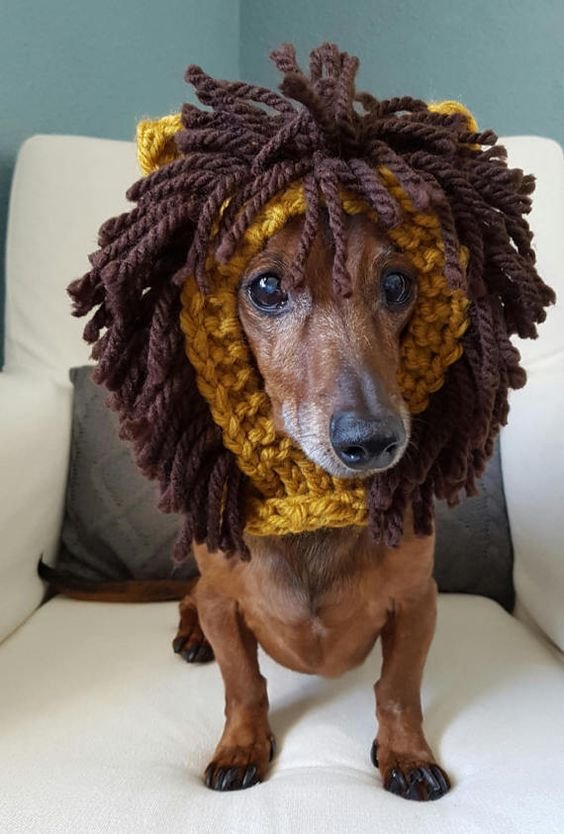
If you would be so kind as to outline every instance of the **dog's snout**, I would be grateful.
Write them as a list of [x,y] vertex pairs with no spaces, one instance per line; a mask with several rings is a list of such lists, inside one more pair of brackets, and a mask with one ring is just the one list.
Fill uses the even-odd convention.
[[399,416],[391,415],[372,417],[366,417],[354,412],[338,412],[332,416],[330,423],[330,437],[332,445],[338,457],[348,468],[356,470],[375,470],[387,468],[396,462],[405,444],[406,432],[402,421]]

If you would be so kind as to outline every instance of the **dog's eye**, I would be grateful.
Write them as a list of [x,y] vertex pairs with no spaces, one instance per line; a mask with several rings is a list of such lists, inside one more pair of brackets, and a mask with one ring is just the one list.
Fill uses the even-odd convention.
[[407,274],[400,272],[393,271],[388,273],[383,277],[382,284],[382,290],[385,302],[388,306],[397,308],[405,306],[411,299],[413,290],[413,281]]
[[254,306],[261,311],[273,313],[279,311],[287,304],[288,296],[281,286],[281,280],[275,273],[262,273],[248,284],[247,291],[250,299]]

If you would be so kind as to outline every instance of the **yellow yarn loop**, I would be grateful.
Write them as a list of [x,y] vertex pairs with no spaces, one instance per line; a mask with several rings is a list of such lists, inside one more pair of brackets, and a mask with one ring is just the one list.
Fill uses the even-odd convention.
[[451,115],[456,113],[463,114],[466,118],[469,132],[478,132],[479,128],[476,120],[472,113],[469,109],[459,102],[454,100],[444,100],[446,101],[432,102],[426,106],[429,111],[447,115]]
[[[271,404],[250,355],[238,317],[236,290],[250,260],[291,218],[306,213],[303,185],[298,181],[267,203],[247,230],[235,254],[227,264],[218,264],[210,254],[205,265],[210,289],[206,294],[200,292],[193,277],[186,280],[182,291],[180,324],[185,337],[185,351],[196,373],[198,388],[209,406],[214,422],[222,429],[224,445],[235,455],[240,470],[249,477],[254,490],[246,505],[246,533],[257,535],[279,535],[316,530],[321,526],[338,527],[367,524],[367,491],[361,479],[336,479],[311,462],[292,440],[275,432]],[[420,413],[427,407],[429,396],[443,385],[447,368],[462,355],[460,339],[467,327],[469,302],[462,290],[449,288],[444,275],[444,248],[437,216],[417,211],[390,170],[381,166],[377,171],[402,209],[402,223],[387,232],[392,240],[410,259],[418,276],[418,298],[401,345],[398,383],[411,413]],[[148,171],[154,170],[169,161],[171,129],[169,122],[161,132],[143,132],[141,156]],[[350,215],[364,213],[377,224],[378,216],[354,196],[342,192],[343,209]],[[461,249],[460,260],[464,265],[468,254]]]
[[174,114],[155,120],[145,120],[138,123],[136,134],[137,151],[138,161],[142,171],[146,175],[172,161],[180,155],[174,142],[174,137],[182,127],[180,114]]

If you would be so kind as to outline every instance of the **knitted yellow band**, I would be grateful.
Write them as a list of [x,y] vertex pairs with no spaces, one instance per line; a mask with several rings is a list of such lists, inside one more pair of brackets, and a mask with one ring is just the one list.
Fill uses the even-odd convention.
[[138,123],[136,133],[137,155],[141,171],[146,175],[172,161],[179,155],[173,138],[183,126],[181,120],[180,114],[174,114],[155,120],[144,120]]
[[[209,256],[206,265],[210,291],[203,295],[192,278],[187,280],[182,292],[181,327],[186,339],[186,353],[196,373],[199,390],[209,405],[214,422],[222,429],[224,444],[235,456],[241,471],[249,477],[257,497],[249,498],[246,509],[246,532],[257,535],[297,533],[327,527],[362,525],[368,521],[366,488],[361,480],[333,478],[309,460],[292,440],[275,432],[271,406],[244,339],[237,312],[237,287],[250,259],[293,217],[305,214],[304,188],[298,181],[260,210],[231,260],[223,266]],[[417,212],[391,172],[382,166],[377,171],[402,209],[403,222],[387,233],[394,243],[411,260],[418,277],[418,300],[401,344],[398,383],[412,414],[426,409],[430,395],[442,386],[446,369],[462,355],[460,339],[468,325],[469,302],[462,291],[449,289],[444,274],[444,247],[436,215]],[[181,124],[170,120],[157,129],[149,122],[138,134],[144,142],[139,152],[145,172],[175,158],[169,141]],[[342,194],[343,208],[349,214],[366,213],[376,224],[379,218],[356,198]]]

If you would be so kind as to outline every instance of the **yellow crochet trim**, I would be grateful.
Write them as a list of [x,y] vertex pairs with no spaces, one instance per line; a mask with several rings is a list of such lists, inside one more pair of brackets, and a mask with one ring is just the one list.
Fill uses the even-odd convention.
[[433,112],[449,115],[457,113],[463,114],[466,118],[469,132],[479,132],[478,123],[470,110],[458,101],[452,100],[445,100],[438,102],[432,102],[427,105],[427,109]]
[[[367,495],[362,480],[333,478],[309,460],[293,441],[276,433],[271,415],[271,406],[244,339],[237,312],[237,287],[249,261],[292,217],[304,214],[306,206],[302,183],[295,183],[261,209],[228,265],[219,264],[209,255],[206,265],[210,291],[202,295],[192,277],[187,280],[182,291],[181,329],[185,335],[185,351],[196,373],[198,387],[222,433],[225,446],[235,455],[240,470],[249,477],[256,494],[248,499],[246,510],[246,532],[256,535],[296,533],[326,528],[367,524]],[[401,207],[404,220],[387,234],[408,257],[418,273],[418,299],[401,346],[398,382],[412,414],[426,409],[430,395],[442,386],[446,369],[462,355],[460,339],[467,327],[469,302],[462,291],[449,289],[444,274],[444,247],[436,215],[417,212],[389,169],[380,166],[378,172]],[[150,132],[144,133],[142,156],[149,171],[169,162],[167,146],[171,134]],[[359,200],[342,193],[343,209],[349,214],[365,213],[376,223],[379,218]],[[467,259],[467,252],[461,251],[461,263]]]
[[137,152],[138,160],[142,173],[146,175],[174,160],[179,154],[174,141],[174,137],[182,127],[181,114],[174,114],[155,120],[145,120],[138,123],[136,133]]

